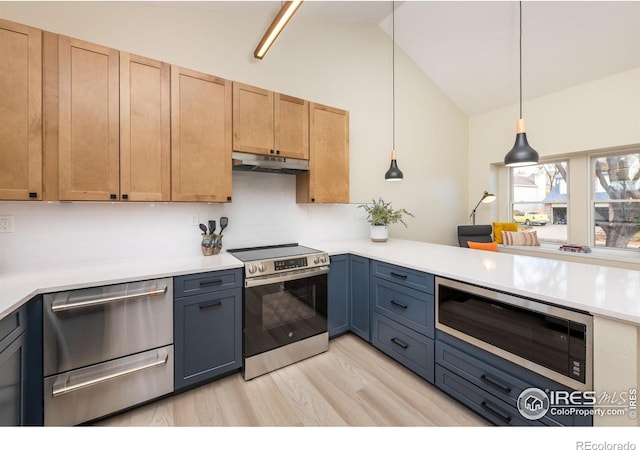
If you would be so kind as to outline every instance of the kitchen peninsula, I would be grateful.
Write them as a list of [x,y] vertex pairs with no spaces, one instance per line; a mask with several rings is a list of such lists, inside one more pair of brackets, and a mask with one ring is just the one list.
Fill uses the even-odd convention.
[[[355,240],[302,243],[307,246],[325,251],[332,255],[349,254],[475,285],[537,300],[561,307],[590,313],[594,318],[593,385],[596,392],[625,391],[638,385],[637,335],[640,322],[640,272],[636,271],[500,253],[487,252],[414,241],[392,239],[385,243],[373,243],[367,239]],[[38,294],[139,280],[239,268],[243,265],[225,251],[219,255],[208,257],[197,256],[158,260],[115,261],[78,266],[58,267],[34,272],[20,271],[3,273],[0,277],[3,288],[0,294],[0,319],[4,318]],[[619,418],[594,418],[594,425],[611,425],[621,423]]]

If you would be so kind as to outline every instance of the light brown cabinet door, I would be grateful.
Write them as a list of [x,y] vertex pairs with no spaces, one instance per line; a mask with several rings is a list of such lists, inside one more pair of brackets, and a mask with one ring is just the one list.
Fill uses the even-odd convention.
[[120,188],[122,200],[139,201],[169,201],[171,197],[170,164],[170,65],[143,57],[120,52]]
[[231,201],[232,105],[232,82],[224,79],[178,67],[171,66],[171,135],[172,195],[172,201],[200,201],[223,202]]
[[119,198],[119,90],[118,51],[64,36],[59,37],[59,200],[115,200]]
[[234,82],[233,87],[233,150],[241,152],[270,155],[275,153],[274,146],[274,96],[273,92],[256,87]]
[[310,139],[309,172],[297,176],[297,202],[302,203],[308,202],[321,203],[348,203],[349,199],[349,112],[343,110],[314,103],[310,103]]
[[309,102],[305,100],[281,94],[275,94],[275,142],[274,146],[277,155],[287,157],[307,160],[309,157]]
[[42,199],[42,36],[40,30],[0,19],[0,199],[12,200]]

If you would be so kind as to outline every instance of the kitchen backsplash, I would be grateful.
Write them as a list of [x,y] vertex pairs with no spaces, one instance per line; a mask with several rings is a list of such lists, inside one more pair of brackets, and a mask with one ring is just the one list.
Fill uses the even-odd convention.
[[295,200],[295,177],[290,175],[233,172],[233,202],[228,204],[187,203],[29,202],[0,202],[0,216],[12,216],[14,232],[0,234],[0,272],[59,265],[72,265],[103,261],[127,260],[148,257],[162,257],[200,255],[201,230],[190,223],[192,215],[197,213],[199,224],[215,219],[218,224],[220,216],[227,216],[230,221],[223,238],[223,249],[294,242],[361,238],[368,236],[369,230],[363,211],[354,204],[297,204]]

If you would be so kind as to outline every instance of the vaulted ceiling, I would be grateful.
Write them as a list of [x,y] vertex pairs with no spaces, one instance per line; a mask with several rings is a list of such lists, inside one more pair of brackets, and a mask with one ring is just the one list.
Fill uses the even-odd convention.
[[[438,87],[447,94],[467,115],[472,116],[518,102],[519,96],[519,3],[515,1],[395,1],[395,41]],[[523,95],[525,99],[537,97],[610,75],[640,67],[640,1],[524,1],[522,8],[522,53]],[[376,24],[391,35],[392,1],[305,1],[293,20],[331,21]],[[219,2],[162,2],[185,7],[232,10],[243,13],[264,14],[268,24],[280,8],[281,2],[265,1]]]

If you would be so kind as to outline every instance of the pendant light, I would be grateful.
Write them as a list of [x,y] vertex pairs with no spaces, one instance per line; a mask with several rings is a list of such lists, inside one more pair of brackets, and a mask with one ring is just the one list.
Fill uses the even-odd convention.
[[402,181],[403,177],[403,173],[398,167],[396,160],[395,141],[395,2],[392,2],[392,136],[393,136],[392,140],[393,148],[391,154],[391,161],[390,166],[385,175],[385,181]]
[[519,43],[520,59],[520,117],[517,122],[515,143],[513,147],[506,155],[504,159],[504,164],[509,167],[519,167],[538,164],[539,158],[538,153],[529,145],[527,140],[525,122],[522,116],[522,1],[520,1],[520,39]]

